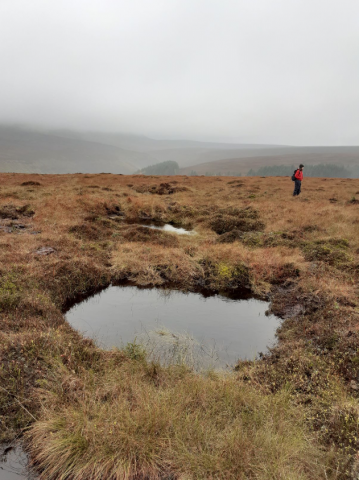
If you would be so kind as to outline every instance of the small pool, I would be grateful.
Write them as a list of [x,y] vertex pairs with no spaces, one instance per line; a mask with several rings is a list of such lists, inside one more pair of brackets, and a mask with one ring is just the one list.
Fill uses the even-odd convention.
[[112,286],[75,305],[66,312],[67,321],[86,336],[92,338],[103,348],[121,347],[132,341],[149,342],[150,351],[155,343],[157,351],[159,344],[166,344],[169,349],[191,343],[194,350],[218,366],[232,365],[239,359],[253,359],[261,352],[266,352],[268,347],[273,346],[275,339],[275,333],[280,323],[279,319],[273,315],[267,316],[268,303],[254,298],[231,298],[221,295],[205,295],[198,293],[186,293],[174,290],[148,289],[131,286]]
[[0,480],[18,480],[22,479],[31,480],[36,480],[38,477],[30,471],[29,464],[28,456],[22,449],[19,445],[14,446],[4,445],[0,445]]
[[190,231],[183,228],[177,228],[170,224],[159,225],[153,224],[147,224],[141,223],[140,225],[148,228],[160,230],[162,231],[175,233],[181,235],[194,235],[195,233],[194,231]]
[[153,229],[174,233],[181,235],[194,235],[197,233],[193,230],[189,230],[184,228],[176,227],[171,224],[153,220],[149,219],[140,219],[139,221],[125,220],[125,223],[131,224]]

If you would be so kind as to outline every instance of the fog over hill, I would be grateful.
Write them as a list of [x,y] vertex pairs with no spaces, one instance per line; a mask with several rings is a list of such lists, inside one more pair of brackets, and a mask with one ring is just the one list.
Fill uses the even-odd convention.
[[251,169],[272,165],[290,165],[300,163],[309,164],[328,163],[346,166],[359,166],[359,147],[304,147],[269,145],[241,144],[210,142],[202,142],[190,140],[159,140],[140,135],[134,135],[122,133],[114,133],[67,130],[49,130],[2,125],[0,129],[0,171],[5,172],[52,173],[96,173],[105,172],[130,174],[148,166],[163,162],[174,161],[178,163],[181,174],[189,174],[194,171],[199,174],[214,173],[230,174],[234,172],[244,174]]
[[168,161],[176,161],[182,168],[199,162],[228,158],[232,158],[239,155],[248,156],[248,152],[257,151],[263,152],[270,151],[274,148],[281,148],[280,146],[272,145],[244,144],[212,142],[205,142],[182,139],[166,140],[149,138],[143,135],[139,135],[120,133],[90,132],[79,132],[68,130],[57,130],[59,131],[50,132],[62,137],[75,138],[87,141],[96,142],[114,146],[140,153],[144,153],[147,155],[139,156],[133,161],[139,169],[153,164]]
[[[185,174],[189,174],[194,171],[200,175],[208,173],[214,174],[219,172],[223,174],[232,173],[238,173],[245,174],[251,169],[257,169],[264,166],[281,165],[297,165],[301,163],[309,165],[326,164],[332,164],[344,166],[357,170],[359,167],[359,146],[344,146],[342,147],[290,147],[259,149],[254,148],[236,152],[236,156],[231,157],[225,156],[225,152],[221,151],[208,152],[207,156],[202,158],[203,162],[187,167],[181,169],[180,173]],[[208,161],[204,161],[206,157]]]
[[[29,127],[22,127],[2,125],[0,129],[0,171],[7,172],[62,173],[74,173],[78,172],[89,173],[107,172],[129,174],[141,168],[164,161],[171,160],[177,161],[182,168],[197,162],[206,157],[207,152],[218,151],[220,158],[233,157],[240,150],[252,149],[253,145],[243,145],[205,142],[199,142],[188,140],[156,140],[144,136],[119,133],[85,132],[70,130],[41,130]],[[270,146],[256,146],[257,149],[270,149]]]
[[135,171],[137,162],[145,155],[112,146],[83,140],[75,138],[62,137],[49,133],[45,133],[29,129],[0,126],[0,171],[5,172],[48,173],[74,173],[78,172],[97,173],[106,171],[114,173],[128,174]]

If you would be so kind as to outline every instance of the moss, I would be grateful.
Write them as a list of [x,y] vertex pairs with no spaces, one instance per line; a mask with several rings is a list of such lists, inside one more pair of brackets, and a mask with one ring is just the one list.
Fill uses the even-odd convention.
[[210,288],[217,290],[236,289],[248,285],[250,280],[250,274],[248,266],[244,262],[238,261],[235,263],[231,263],[228,261],[224,261],[216,262],[210,259],[203,259],[199,261],[204,271],[203,273],[206,285]]
[[20,300],[21,296],[21,291],[20,287],[16,284],[16,278],[15,274],[9,273],[0,278],[0,311],[8,310],[13,308],[17,306]]
[[312,242],[306,243],[302,246],[303,252],[307,261],[321,261],[336,267],[342,266],[353,261],[353,258],[348,251],[349,244],[346,239],[330,239],[328,240],[319,240]]
[[217,268],[218,276],[222,279],[231,279],[233,276],[234,270],[233,266],[224,264],[225,263],[220,263]]

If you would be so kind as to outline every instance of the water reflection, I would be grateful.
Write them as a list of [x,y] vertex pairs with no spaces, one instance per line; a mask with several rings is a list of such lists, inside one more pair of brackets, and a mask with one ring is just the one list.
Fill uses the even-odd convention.
[[0,480],[18,480],[22,479],[31,480],[35,480],[38,478],[30,471],[29,464],[28,456],[19,445],[14,446],[10,445],[2,445],[0,448]]
[[154,332],[166,342],[175,336],[183,343],[185,337],[195,343],[218,359],[220,365],[232,364],[239,358],[254,359],[259,352],[265,352],[275,339],[275,332],[279,324],[279,319],[274,316],[265,316],[269,303],[252,298],[234,299],[220,295],[204,296],[198,293],[184,293],[179,291],[155,289],[142,289],[132,286],[113,286],[74,306],[67,312],[66,317],[71,325],[93,339],[104,348],[120,347],[127,343],[133,341],[134,337],[149,338]]
[[175,233],[181,235],[193,235],[196,233],[193,231],[186,230],[183,228],[178,228],[173,226],[169,224],[166,224],[159,226],[155,224],[142,224],[140,225],[148,228],[160,230],[162,231]]

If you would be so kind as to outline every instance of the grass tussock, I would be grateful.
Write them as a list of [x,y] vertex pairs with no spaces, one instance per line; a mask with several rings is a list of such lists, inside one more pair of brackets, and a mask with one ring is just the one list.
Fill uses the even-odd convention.
[[131,242],[152,243],[164,247],[179,247],[179,240],[175,234],[168,234],[164,232],[142,226],[135,225],[131,225],[126,228],[121,229],[120,234],[124,241]]
[[50,393],[40,393],[43,406],[42,419],[29,430],[34,460],[42,466],[44,478],[59,478],[88,479],[177,478],[200,479],[206,478],[241,479],[289,479],[321,478],[325,470],[323,453],[314,447],[303,425],[303,411],[291,404],[289,392],[282,391],[274,395],[263,395],[253,387],[241,385],[231,376],[197,376],[182,367],[170,367],[164,371],[158,366],[140,362],[130,362],[125,359],[115,371],[108,370],[102,378],[95,381],[92,376],[79,378],[75,376],[64,378],[61,387]]
[[[213,177],[158,177],[99,175],[41,175],[1,174],[0,201],[0,441],[11,440],[27,431],[27,444],[44,479],[137,479],[145,478],[198,479],[265,479],[269,478],[350,480],[358,476],[359,354],[359,234],[358,205],[350,200],[358,193],[359,181],[329,180],[305,179],[301,198],[291,198],[292,183],[284,178],[258,178],[228,179]],[[62,308],[79,295],[127,279],[144,286],[173,286],[185,290],[239,291],[244,286],[271,301],[271,310],[283,318],[275,348],[254,362],[239,362],[235,371],[225,376],[212,373],[201,375],[182,365],[153,364],[135,344],[117,352],[104,352],[73,330],[65,321]],[[143,220],[165,222],[195,230],[196,236],[179,236],[139,226]],[[36,253],[50,247],[48,256]]]

